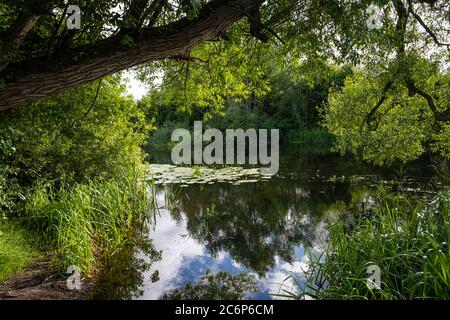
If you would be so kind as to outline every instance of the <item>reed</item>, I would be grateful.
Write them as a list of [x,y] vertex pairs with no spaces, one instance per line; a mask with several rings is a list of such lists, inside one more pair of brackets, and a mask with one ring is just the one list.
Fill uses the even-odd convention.
[[104,256],[112,255],[133,240],[133,234],[144,226],[153,204],[148,193],[147,184],[141,182],[141,174],[134,170],[128,170],[115,179],[101,182],[95,181],[69,186],[64,184],[59,188],[46,184],[36,184],[33,195],[26,204],[23,222],[30,234],[34,234],[35,244],[42,250],[52,252],[58,267],[65,268],[70,265],[77,265],[84,273],[90,273],[101,269],[100,262]]
[[[431,204],[413,204],[402,198],[386,198],[385,203],[374,210],[369,218],[362,219],[352,228],[340,221],[331,224],[329,243],[324,253],[320,255],[310,253],[310,266],[306,272],[307,285],[298,288],[298,292],[286,292],[285,297],[301,299],[307,296],[317,299],[378,299],[382,300],[411,299],[450,299],[450,250],[449,246],[450,236],[450,196],[448,192],[442,194]],[[381,290],[371,289],[367,286],[367,267],[375,264],[381,268]]]

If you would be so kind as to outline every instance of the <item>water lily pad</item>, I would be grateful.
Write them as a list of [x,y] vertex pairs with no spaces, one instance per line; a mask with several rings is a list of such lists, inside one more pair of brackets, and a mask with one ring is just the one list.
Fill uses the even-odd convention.
[[185,188],[190,185],[197,184],[206,184],[211,185],[219,182],[222,183],[230,183],[234,185],[239,185],[242,183],[256,183],[262,180],[266,180],[271,179],[273,175],[261,174],[261,170],[257,168],[227,167],[218,169],[206,167],[181,167],[170,165],[150,165],[148,179],[156,184],[166,185],[175,184]]

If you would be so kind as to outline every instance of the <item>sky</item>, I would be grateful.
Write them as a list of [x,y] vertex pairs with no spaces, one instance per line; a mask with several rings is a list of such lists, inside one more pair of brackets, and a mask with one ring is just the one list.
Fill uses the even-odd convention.
[[124,78],[128,78],[127,91],[133,96],[135,100],[141,100],[142,97],[147,94],[148,90],[147,86],[144,84],[138,79],[137,78],[133,72],[129,71],[125,71],[123,76]]
[[[125,70],[122,75],[123,79],[127,79],[127,92],[133,96],[136,101],[138,101],[150,91],[149,87],[144,83],[139,80],[135,72],[131,70]],[[157,74],[154,80],[153,85],[161,85],[163,80],[163,72]]]

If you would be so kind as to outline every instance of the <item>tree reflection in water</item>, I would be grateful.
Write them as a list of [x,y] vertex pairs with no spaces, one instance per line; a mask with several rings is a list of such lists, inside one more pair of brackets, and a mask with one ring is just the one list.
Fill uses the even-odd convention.
[[334,212],[340,202],[342,207],[348,206],[352,201],[351,187],[349,183],[314,183],[301,185],[296,181],[285,179],[274,179],[269,182],[262,182],[237,186],[221,184],[202,186],[193,186],[178,193],[166,192],[171,208],[170,212],[173,219],[179,221],[185,216],[187,220],[187,229],[190,236],[204,245],[214,258],[221,252],[228,252],[235,261],[262,277],[275,266],[276,258],[280,258],[289,264],[295,260],[295,249],[299,244],[309,248],[321,240],[318,232],[326,214]]
[[145,274],[150,268],[153,263],[161,258],[160,252],[156,251],[150,239],[144,236],[135,236],[135,234],[126,245],[120,251],[115,253],[103,262],[103,267],[101,272],[95,280],[95,282],[87,298],[95,300],[129,300],[141,296],[143,293]]
[[96,297],[119,298],[159,298],[169,291],[183,297],[195,287],[209,288],[204,273],[208,268],[219,274],[229,283],[233,283],[233,276],[241,272],[255,275],[265,298],[270,288],[267,284],[274,280],[282,282],[292,272],[301,272],[305,249],[320,250],[320,245],[326,237],[326,221],[331,214],[351,217],[365,213],[373,202],[372,194],[375,181],[366,178],[378,175],[383,180],[388,180],[387,173],[377,171],[373,168],[344,159],[332,159],[328,156],[322,159],[317,157],[288,159],[282,164],[282,170],[278,176],[269,181],[238,185],[223,184],[191,185],[187,188],[161,187],[157,190],[157,198],[162,201],[160,214],[156,213],[153,229],[147,233],[154,240],[156,249],[163,250],[161,261],[153,264],[149,272],[149,265],[156,260],[154,249],[150,250],[150,257],[143,259],[141,251],[145,251],[136,244],[116,255],[117,259],[108,265],[99,286],[93,291]]

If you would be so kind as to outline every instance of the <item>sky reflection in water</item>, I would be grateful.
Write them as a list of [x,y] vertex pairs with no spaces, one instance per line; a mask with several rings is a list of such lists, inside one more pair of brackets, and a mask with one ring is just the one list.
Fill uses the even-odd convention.
[[[320,252],[326,238],[326,222],[330,216],[338,215],[363,214],[373,202],[370,190],[374,184],[373,176],[378,176],[381,180],[389,179],[389,174],[351,160],[325,157],[286,158],[277,177],[271,180],[237,186],[221,183],[209,185],[194,185],[181,189],[173,186],[157,191],[157,198],[160,210],[155,219],[155,224],[149,234],[156,249],[162,251],[162,259],[152,265],[150,271],[145,273],[143,288],[144,293],[138,299],[158,299],[166,292],[183,287],[189,282],[196,283],[208,269],[214,272],[224,271],[234,274],[245,273],[254,275],[261,290],[248,298],[257,299],[272,299],[283,288],[292,290],[292,280],[284,281],[294,272],[298,281],[302,281],[302,270],[307,267],[306,249]],[[159,281],[152,283],[151,276],[155,270],[159,270]],[[344,176],[348,178],[342,179],[332,178]]]

